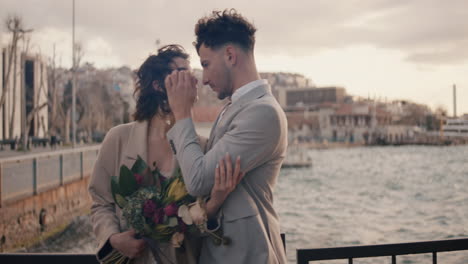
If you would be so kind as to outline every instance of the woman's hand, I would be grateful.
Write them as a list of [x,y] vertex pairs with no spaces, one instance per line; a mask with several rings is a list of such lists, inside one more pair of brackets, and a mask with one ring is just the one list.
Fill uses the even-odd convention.
[[239,155],[236,159],[234,170],[233,171],[230,155],[226,153],[225,157],[219,161],[215,170],[215,183],[213,187],[210,195],[210,199],[206,205],[207,210],[207,214],[209,218],[213,217],[221,206],[229,194],[235,189],[238,184],[242,179],[244,175],[240,168],[240,159]]
[[135,239],[135,232],[132,228],[131,230],[124,232],[115,234],[110,237],[109,241],[112,247],[120,251],[123,255],[128,257],[132,259],[140,256],[143,252],[146,247],[146,242],[142,239]]

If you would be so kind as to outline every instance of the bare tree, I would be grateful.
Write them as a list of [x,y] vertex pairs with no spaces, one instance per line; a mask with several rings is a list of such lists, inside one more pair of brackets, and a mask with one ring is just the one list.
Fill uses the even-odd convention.
[[66,113],[65,107],[69,107],[63,105],[63,92],[61,96],[60,93],[61,90],[65,89],[66,83],[64,83],[64,80],[68,80],[70,77],[70,73],[71,72],[57,66],[57,56],[55,47],[54,43],[52,57],[48,61],[47,74],[48,72],[48,97],[49,119],[48,117],[49,125],[49,136],[56,136],[63,133],[65,125]]

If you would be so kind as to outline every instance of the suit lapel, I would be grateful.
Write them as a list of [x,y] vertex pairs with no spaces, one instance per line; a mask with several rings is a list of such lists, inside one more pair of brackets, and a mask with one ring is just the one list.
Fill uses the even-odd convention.
[[210,149],[211,149],[213,141],[215,137],[215,134],[216,128],[221,116],[221,114],[224,110],[229,104],[230,103],[226,103],[224,107],[222,108],[217,117],[215,122],[214,123],[211,129],[209,138],[204,152],[205,152]]
[[232,120],[231,116],[237,113],[248,103],[252,101],[261,97],[270,92],[270,85],[262,85],[253,89],[241,97],[230,105],[226,110],[223,115],[223,119],[220,119],[221,111],[217,118],[211,131],[207,146],[207,150],[211,149],[212,147],[222,135],[220,134],[224,132],[220,129],[224,129]]

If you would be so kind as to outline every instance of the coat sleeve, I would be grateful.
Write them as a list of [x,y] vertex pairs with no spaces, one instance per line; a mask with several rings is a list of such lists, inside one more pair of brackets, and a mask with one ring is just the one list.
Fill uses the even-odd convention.
[[203,196],[209,194],[214,184],[214,173],[216,165],[221,158],[228,152],[234,161],[237,156],[241,156],[241,170],[246,173],[269,160],[281,144],[280,142],[285,136],[284,128],[287,123],[279,110],[270,104],[253,104],[240,111],[230,124],[226,132],[216,143],[211,149],[204,154],[197,140],[194,125],[191,118],[180,120],[169,131],[167,135],[180,164],[188,192],[192,195],[197,196]]
[[102,144],[96,161],[92,173],[88,189],[92,202],[91,211],[90,215],[94,233],[95,234],[99,244],[98,251],[98,260],[103,256],[102,251],[109,248],[109,243],[107,243],[111,235],[121,232],[120,228],[119,219],[116,213],[116,207],[112,195],[110,185],[111,177],[118,162],[118,138],[115,129],[111,129],[106,136]]

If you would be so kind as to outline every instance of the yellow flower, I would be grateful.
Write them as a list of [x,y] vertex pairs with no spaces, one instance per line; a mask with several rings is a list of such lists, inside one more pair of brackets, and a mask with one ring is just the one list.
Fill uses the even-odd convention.
[[178,178],[174,180],[169,187],[168,192],[168,197],[172,197],[174,200],[176,202],[180,200],[185,197],[188,193],[183,182],[180,178]]
[[166,236],[164,235],[169,235],[172,231],[172,229],[168,226],[163,224],[159,224],[155,226],[156,233],[159,235]]

